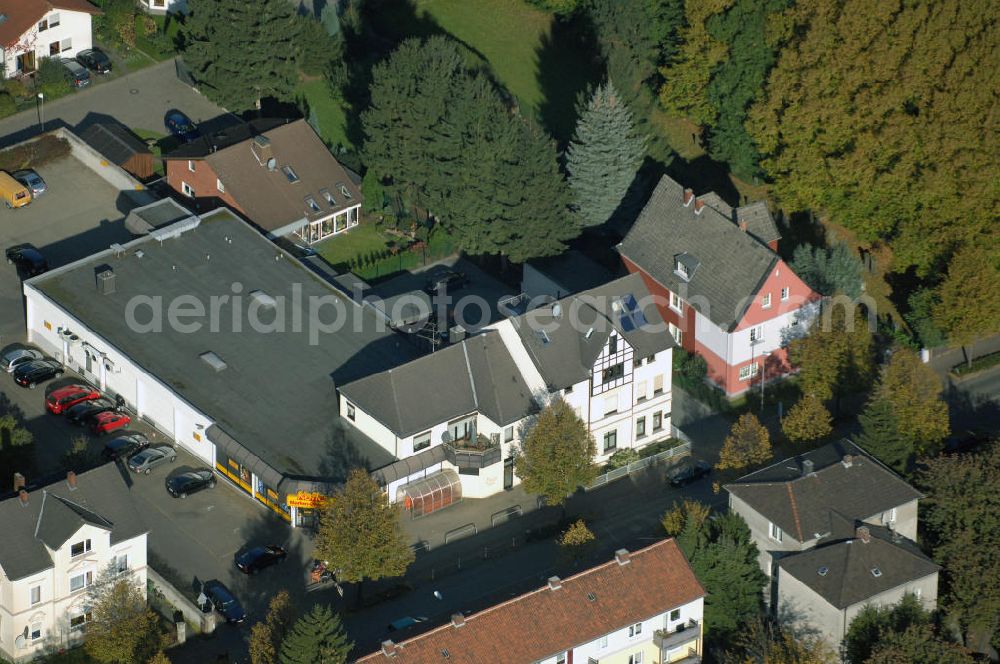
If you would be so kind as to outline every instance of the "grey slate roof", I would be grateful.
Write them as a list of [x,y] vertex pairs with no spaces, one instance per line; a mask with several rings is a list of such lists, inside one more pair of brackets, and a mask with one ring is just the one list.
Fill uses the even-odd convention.
[[56,550],[84,525],[88,523],[111,531],[111,543],[116,543],[133,538],[149,531],[147,525],[131,500],[128,487],[117,464],[110,463],[77,476],[77,489],[72,491],[63,480],[29,493],[28,505],[23,507],[18,496],[7,497],[0,502],[0,522],[4,530],[3,544],[0,548],[0,567],[10,580],[17,580],[51,567],[53,563],[45,544]]
[[577,250],[569,250],[556,256],[532,260],[528,264],[562,287],[567,295],[597,287],[611,280],[614,276],[606,269]]
[[536,409],[531,392],[497,332],[487,331],[424,357],[340,387],[340,392],[355,405],[385,425],[401,438],[422,432],[438,424],[478,411],[502,427],[519,420]]
[[[637,357],[646,357],[675,346],[640,275],[631,274],[578,294],[559,300],[559,316],[554,315],[552,306],[541,307],[511,319],[513,325],[542,377],[550,389],[563,389],[587,379],[591,374],[595,362],[612,332],[617,331],[633,348]],[[640,305],[647,322],[645,326],[631,330],[624,330],[619,314],[613,310],[613,302],[629,294],[633,295]]]
[[[871,535],[867,543],[853,535],[827,544],[822,544],[807,551],[781,558],[778,562],[781,572],[797,579],[839,610],[867,601],[879,594],[936,573],[940,568],[924,555],[914,543],[901,537],[894,543],[891,531],[877,526],[867,526]],[[820,568],[827,568],[824,575],[819,574]],[[879,577],[873,574],[872,569],[878,569]]]
[[761,200],[737,209],[734,221],[738,224],[747,223],[747,232],[756,237],[762,242],[766,244],[773,241],[779,240],[781,236],[776,223],[765,201]]
[[[805,454],[790,458],[743,477],[724,487],[800,543],[814,539],[815,535],[832,532],[834,513],[849,519],[866,519],[922,497],[920,493],[891,471],[870,457],[860,448],[848,440],[841,440]],[[805,461],[812,461],[812,472],[804,475]],[[852,456],[849,468],[843,461],[846,455]]]
[[80,138],[110,161],[120,166],[137,154],[149,154],[150,150],[144,142],[126,128],[119,125],[107,123],[95,123],[81,133]]
[[[111,344],[215,422],[220,430],[286,477],[342,479],[351,464],[377,468],[394,460],[384,449],[339,421],[335,387],[412,359],[416,353],[401,336],[381,327],[371,309],[358,307],[231,212],[222,208],[203,216],[198,227],[160,241],[161,230],[129,243],[120,256],[109,250],[30,280],[26,287],[39,290],[105,340],[84,339],[100,346]],[[233,293],[235,283],[242,292],[242,332],[232,329],[232,304],[223,305],[217,332],[205,321],[200,329],[187,333],[172,328],[165,314],[162,332],[143,333],[123,324],[127,302],[137,296],[161,296],[165,306],[180,296],[193,296],[208,309],[213,297]],[[248,324],[249,293],[258,289],[285,302],[284,331],[257,332]],[[339,303],[348,323],[339,331],[318,334],[313,344],[308,312],[311,297]],[[95,267],[109,265],[115,272],[116,293],[101,295],[95,287]],[[199,357],[208,351],[213,351],[229,366],[219,372]],[[342,314],[326,304],[319,316],[326,324]],[[302,320],[297,330],[292,312],[296,301],[301,302]],[[272,321],[271,315],[264,311],[259,320]]]
[[[706,204],[697,214],[694,200],[686,208],[683,203],[684,191],[682,186],[667,176],[663,176],[635,223],[618,248],[621,254],[662,285],[679,295],[712,321],[727,331],[734,329],[779,258],[772,250],[747,232],[743,232],[726,214]],[[688,282],[675,272],[676,256],[687,252],[700,262],[700,267]],[[755,226],[760,225],[758,203],[747,208]],[[718,204],[722,200],[715,196],[712,201]]]

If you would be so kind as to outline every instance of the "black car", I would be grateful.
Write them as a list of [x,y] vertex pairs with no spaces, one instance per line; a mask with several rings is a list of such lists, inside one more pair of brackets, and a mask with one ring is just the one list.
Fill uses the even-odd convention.
[[140,451],[149,447],[150,441],[144,434],[136,432],[130,432],[117,437],[107,443],[102,451],[102,455],[105,459],[112,460],[128,460],[131,456]]
[[58,62],[64,67],[68,79],[73,87],[80,88],[87,86],[90,82],[90,75],[86,68],[74,59],[59,59]]
[[200,137],[201,133],[187,115],[176,109],[171,109],[166,115],[164,121],[165,128],[173,136],[187,143],[192,142]]
[[115,403],[105,398],[99,398],[99,399],[83,402],[69,408],[65,413],[68,420],[73,424],[77,426],[82,426],[90,423],[91,417],[102,412],[113,410],[116,408]]
[[229,589],[220,582],[214,581],[206,584],[204,588],[204,592],[211,602],[216,611],[223,615],[227,622],[232,623],[241,623],[246,619],[246,614],[241,604],[229,590]]
[[185,498],[191,494],[207,488],[215,488],[216,482],[213,471],[208,469],[192,471],[168,478],[165,482],[167,491],[175,498]]
[[254,547],[242,554],[236,556],[234,561],[237,568],[241,571],[247,574],[253,574],[272,565],[283,562],[286,559],[287,553],[285,549],[277,545],[267,545]]
[[49,268],[47,261],[40,251],[31,244],[21,244],[8,248],[5,253],[8,264],[14,264],[20,272],[30,277],[46,272]]
[[681,487],[696,481],[710,474],[711,470],[711,466],[705,461],[699,460],[695,462],[688,462],[668,475],[671,486],[677,487]]
[[452,270],[444,270],[436,273],[429,279],[425,282],[424,291],[431,295],[435,295],[440,291],[457,290],[469,284],[470,280],[465,273]]
[[48,380],[61,376],[64,371],[63,365],[58,361],[46,358],[32,361],[18,366],[15,370],[13,376],[16,383],[21,386],[33,389],[39,384]]
[[112,68],[112,63],[109,57],[101,50],[97,47],[81,51],[76,55],[76,60],[88,69],[99,74],[106,74],[111,72]]

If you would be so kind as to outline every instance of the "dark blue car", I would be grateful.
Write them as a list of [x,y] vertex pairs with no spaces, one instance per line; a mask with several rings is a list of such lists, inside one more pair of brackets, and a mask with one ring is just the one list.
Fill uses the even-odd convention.
[[164,122],[167,130],[174,136],[187,143],[194,141],[201,136],[200,132],[195,126],[188,116],[176,109],[170,111],[166,114]]
[[242,623],[246,618],[246,614],[241,604],[229,590],[229,589],[220,582],[214,581],[206,585],[204,589],[205,594],[210,600],[214,608],[230,623]]
[[285,549],[277,545],[266,545],[254,547],[243,553],[235,557],[235,563],[236,567],[246,574],[253,574],[269,566],[282,562],[286,559],[287,553]]

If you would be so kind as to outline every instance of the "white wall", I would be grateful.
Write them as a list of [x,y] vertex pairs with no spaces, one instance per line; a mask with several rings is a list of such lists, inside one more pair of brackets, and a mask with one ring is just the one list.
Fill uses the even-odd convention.
[[57,9],[47,13],[45,17],[48,21],[57,13],[59,17],[59,25],[39,32],[37,24],[31,27],[14,46],[4,50],[7,78],[16,74],[16,62],[17,56],[27,51],[34,50],[36,54],[36,68],[40,63],[42,57],[49,57],[49,46],[53,42],[71,39],[71,49],[59,53],[59,57],[70,58],[75,57],[78,52],[92,47],[91,17],[89,13]]
[[687,311],[694,312],[695,318],[695,338],[697,342],[703,345],[716,355],[725,360],[731,356],[731,335],[702,314],[689,307]]
[[[750,361],[755,356],[759,358],[763,353],[769,353],[782,347],[783,331],[795,322],[798,310],[784,313],[749,328],[737,331],[731,334],[732,354],[728,361],[729,365],[738,365]],[[762,341],[751,345],[750,340],[751,328],[759,328],[763,331]]]

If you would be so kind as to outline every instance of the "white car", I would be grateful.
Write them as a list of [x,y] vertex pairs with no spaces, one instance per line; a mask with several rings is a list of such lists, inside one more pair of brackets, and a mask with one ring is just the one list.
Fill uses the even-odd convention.
[[44,358],[43,354],[39,351],[22,346],[6,348],[0,356],[0,369],[8,373],[13,373],[18,366],[26,362]]

